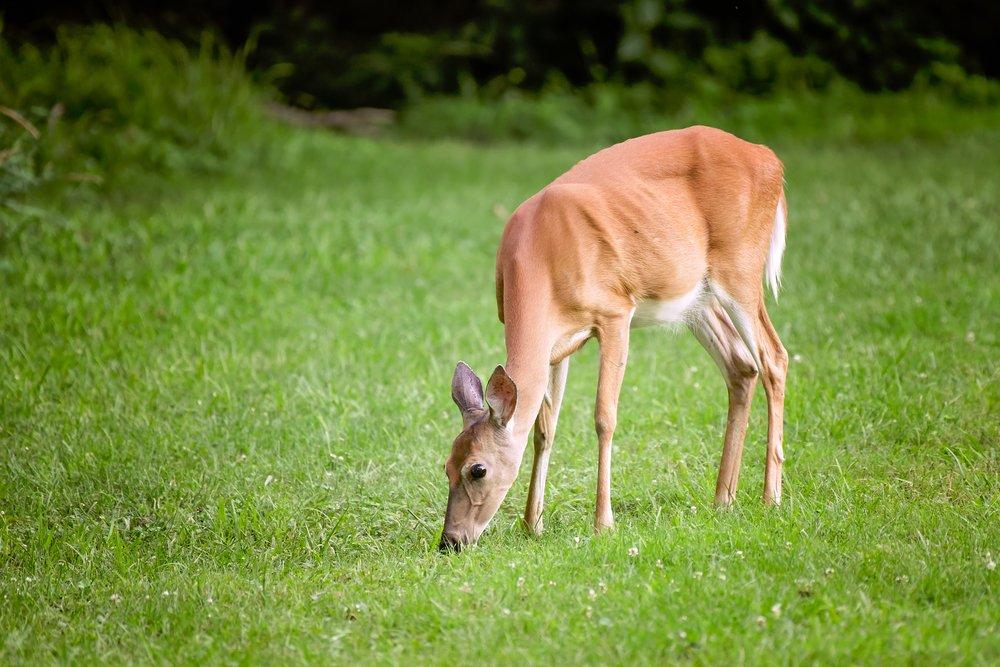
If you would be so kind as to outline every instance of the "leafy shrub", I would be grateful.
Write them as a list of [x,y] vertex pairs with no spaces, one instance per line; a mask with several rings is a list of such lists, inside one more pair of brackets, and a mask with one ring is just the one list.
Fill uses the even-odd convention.
[[967,73],[958,63],[958,48],[945,40],[927,40],[920,45],[931,61],[908,91],[869,93],[839,75],[832,65],[814,55],[794,55],[785,43],[762,31],[724,46],[708,41],[697,63],[664,49],[653,36],[667,22],[677,34],[699,35],[709,28],[706,22],[680,10],[667,11],[658,3],[640,0],[624,6],[625,36],[617,54],[622,61],[645,69],[653,75],[636,84],[620,76],[576,88],[564,77],[554,75],[535,93],[518,87],[520,77],[498,76],[481,87],[468,78],[459,96],[414,95],[403,111],[399,131],[410,137],[462,138],[483,141],[503,139],[602,144],[657,130],[698,123],[714,125],[763,140],[824,137],[845,140],[901,139],[910,136],[939,136],[964,126],[984,122],[995,126],[1000,115],[1000,82]]
[[757,94],[792,91],[823,90],[829,87],[837,77],[834,67],[814,56],[795,57],[785,44],[763,32],[758,32],[750,39],[727,47],[710,46],[705,50],[704,57],[707,73],[715,83],[728,90]]
[[17,47],[0,38],[0,98],[8,111],[0,120],[0,197],[7,198],[39,182],[54,179],[91,182],[105,181],[130,170],[159,171],[217,166],[254,135],[260,117],[259,92],[244,71],[244,53],[231,53],[206,33],[196,51],[156,34],[119,27],[97,25],[59,29],[54,46],[43,49],[28,44]]
[[980,76],[967,73],[961,66],[953,63],[935,62],[917,76],[914,87],[918,90],[930,90],[940,92],[962,104],[970,106],[987,106],[1000,104],[1000,82]]
[[[234,16],[225,3],[209,3],[208,17],[227,35],[258,23],[261,47],[252,56],[262,70],[279,64],[285,73],[279,86],[290,103],[311,107],[403,106],[417,95],[461,93],[466,78],[482,87],[517,70],[521,87],[538,93],[555,75],[578,87],[610,81],[632,84],[646,82],[669,87],[685,83],[707,60],[713,60],[717,84],[726,81],[738,93],[785,92],[817,79],[823,88],[833,71],[869,92],[908,89],[918,74],[938,62],[957,64],[970,73],[1000,76],[993,34],[1000,21],[1000,3],[976,0],[952,8],[929,2],[892,2],[885,0],[764,0],[730,3],[689,0],[625,0],[621,2],[558,0],[491,0],[484,2],[437,0],[379,3],[346,0],[328,3],[261,1]],[[149,22],[158,24],[154,10]]]

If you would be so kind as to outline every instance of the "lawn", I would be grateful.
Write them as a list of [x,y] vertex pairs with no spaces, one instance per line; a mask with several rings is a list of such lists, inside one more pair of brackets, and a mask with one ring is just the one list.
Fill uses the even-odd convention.
[[985,130],[921,141],[775,144],[786,165],[790,211],[783,294],[769,310],[793,360],[789,371],[784,505],[763,508],[764,402],[758,390],[736,506],[723,512],[711,507],[725,415],[725,385],[709,358],[688,334],[643,329],[634,334],[615,444],[613,499],[618,529],[596,537],[591,531],[597,456],[592,414],[597,367],[594,342],[574,357],[551,469],[544,536],[528,537],[520,526],[530,461],[480,545],[456,555],[436,552],[447,492],[442,463],[461,424],[448,387],[459,358],[484,375],[504,358],[493,288],[493,259],[505,215],[589,149],[362,139],[287,129],[277,148],[227,175],[138,178],[125,192],[63,204],[26,224],[4,223],[0,261],[0,663],[418,662],[796,664],[817,662],[995,664],[1000,660],[1000,281],[1000,132]]

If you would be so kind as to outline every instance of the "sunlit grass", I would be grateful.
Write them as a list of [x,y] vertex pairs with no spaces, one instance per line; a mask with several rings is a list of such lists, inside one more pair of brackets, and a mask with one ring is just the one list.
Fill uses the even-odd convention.
[[820,661],[990,664],[1000,660],[997,560],[1000,556],[1000,423],[998,419],[1000,135],[989,132],[927,143],[778,145],[787,170],[790,211],[784,292],[770,313],[793,358],[788,388],[785,504],[775,511],[762,508],[763,393],[755,404],[736,508],[722,513],[710,508],[725,412],[725,388],[709,358],[688,335],[636,332],[621,405],[612,483],[618,530],[596,538],[590,531],[597,460],[592,414],[597,358],[592,344],[575,357],[552,464],[544,537],[531,539],[518,527],[528,476],[524,473],[480,546],[453,557],[435,552],[447,491],[440,465],[461,422],[447,391],[458,358],[484,373],[504,358],[493,290],[493,257],[503,222],[493,210],[510,209],[585,154],[584,150],[361,140],[294,131],[273,159],[229,176],[137,184],[115,203],[64,208],[4,234],[0,264],[0,662],[412,661],[794,663]]

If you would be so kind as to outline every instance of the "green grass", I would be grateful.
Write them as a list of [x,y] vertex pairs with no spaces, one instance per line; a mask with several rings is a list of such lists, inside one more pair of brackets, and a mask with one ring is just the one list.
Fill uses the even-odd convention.
[[597,357],[592,343],[574,358],[553,460],[543,537],[530,538],[518,527],[528,481],[525,470],[480,546],[454,556],[435,552],[447,491],[441,464],[461,423],[449,396],[450,373],[461,358],[483,373],[504,358],[493,293],[493,256],[502,226],[493,206],[512,208],[587,152],[581,149],[376,141],[288,131],[283,148],[252,171],[137,182],[129,193],[2,224],[0,266],[0,663],[398,662],[607,663],[995,663],[1000,661],[1000,547],[1000,387],[998,369],[1000,213],[999,132],[986,131],[921,142],[776,145],[787,169],[790,210],[784,293],[770,312],[792,356],[787,402],[785,504],[773,511],[761,507],[764,427],[762,392],[754,408],[737,506],[725,513],[710,507],[724,424],[725,390],[716,369],[690,336],[646,330],[634,334],[616,441],[613,487],[617,531],[596,537],[591,532],[596,466],[592,413]]
[[814,141],[872,143],[913,139],[938,140],[958,132],[1000,130],[1000,82],[973,78],[950,86],[916,85],[909,90],[871,94],[840,80],[823,91],[791,90],[758,96],[718,90],[711,92],[697,88],[664,89],[651,84],[627,86],[608,83],[567,90],[549,89],[533,93],[515,89],[501,95],[426,96],[415,100],[402,109],[395,133],[402,137],[450,139],[458,138],[479,142],[521,140],[558,145],[604,145],[670,127],[702,124],[725,128],[738,135],[760,141]]

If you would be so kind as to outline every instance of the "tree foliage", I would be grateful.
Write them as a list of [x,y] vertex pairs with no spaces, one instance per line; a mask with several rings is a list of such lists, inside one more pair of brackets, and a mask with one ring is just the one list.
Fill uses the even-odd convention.
[[120,20],[193,41],[207,28],[224,36],[236,48],[251,39],[257,46],[248,63],[275,82],[288,100],[305,107],[395,106],[424,94],[454,93],[473,88],[496,92],[512,87],[540,90],[553,83],[580,86],[609,81],[627,84],[648,83],[680,90],[709,84],[757,94],[797,87],[822,88],[837,74],[870,91],[903,89],[920,79],[1000,75],[1000,60],[991,32],[1000,22],[1000,4],[979,0],[960,0],[945,4],[919,0],[903,3],[887,0],[748,0],[738,3],[706,3],[693,0],[632,0],[622,3],[593,0],[389,0],[377,3],[345,0],[336,3],[214,0],[181,0],[159,10],[131,0],[119,3],[113,12],[98,2],[58,2],[42,7],[20,2],[6,16],[14,35],[44,39],[51,26],[60,21]]

